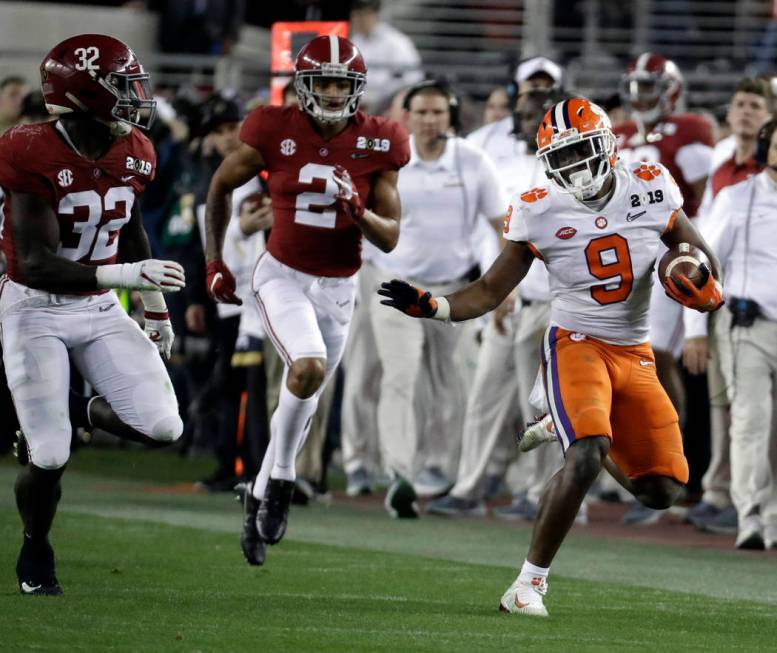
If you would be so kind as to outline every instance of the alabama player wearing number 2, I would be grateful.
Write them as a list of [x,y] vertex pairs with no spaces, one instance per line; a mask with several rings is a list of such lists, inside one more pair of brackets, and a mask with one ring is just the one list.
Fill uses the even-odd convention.
[[542,368],[546,394],[565,459],[564,467],[553,477],[541,501],[528,555],[518,577],[503,595],[499,608],[508,612],[547,616],[544,604],[549,568],[577,513],[583,498],[609,456],[608,466],[623,485],[648,507],[668,508],[689,476],[676,412],[658,380],[649,339],[649,310],[653,268],[660,243],[670,246],[683,242],[694,244],[708,256],[712,273],[701,291],[686,283],[682,289],[671,287],[673,298],[700,311],[716,310],[722,303],[717,259],[684,214],[681,194],[666,168],[653,163],[616,166],[615,140],[605,111],[585,99],[574,98],[556,104],[546,113],[537,135],[539,157],[552,183],[516,195],[511,201],[504,229],[506,244],[499,258],[481,279],[448,297],[434,297],[397,279],[382,285],[383,302],[413,316],[458,321],[474,318],[496,308],[525,275],[536,257],[549,269],[551,296],[551,322],[542,347]]
[[[155,171],[156,158],[149,140],[136,128],[146,128],[154,117],[155,101],[150,97],[149,79],[131,49],[112,37],[88,34],[70,38],[53,48],[40,66],[42,89],[49,112],[59,116],[58,121],[15,127],[0,138],[0,183],[5,195],[2,247],[8,260],[7,274],[0,279],[0,325],[6,374],[27,446],[29,461],[15,483],[16,498],[24,528],[24,540],[16,567],[20,591],[25,594],[61,594],[48,535],[60,495],[60,479],[69,456],[71,432],[69,396],[70,360],[101,396],[84,407],[85,417],[111,431],[134,440],[162,442],[176,441],[183,430],[176,399],[160,354],[168,356],[174,338],[162,292],[177,291],[184,285],[183,269],[175,262],[152,260],[137,201]],[[124,312],[111,288],[138,289],[145,304],[145,332]]]
[[393,121],[365,115],[357,109],[366,84],[366,67],[358,50],[349,40],[332,35],[315,38],[302,48],[296,58],[294,84],[300,106],[258,108],[248,115],[240,132],[241,147],[225,159],[213,177],[208,194],[206,220],[207,288],[216,301],[237,302],[234,278],[220,258],[228,215],[227,199],[231,191],[265,169],[269,174],[269,189],[275,220],[266,251],[256,263],[252,289],[268,334],[286,364],[278,407],[271,420],[271,440],[260,470],[245,498],[245,518],[241,543],[246,560],[255,566],[264,562],[266,544],[278,543],[285,531],[295,476],[294,462],[324,386],[334,372],[342,356],[353,309],[356,271],[360,268],[362,235],[386,253],[394,248],[399,236],[400,203],[396,187],[398,170],[409,161],[408,137],[403,128]]

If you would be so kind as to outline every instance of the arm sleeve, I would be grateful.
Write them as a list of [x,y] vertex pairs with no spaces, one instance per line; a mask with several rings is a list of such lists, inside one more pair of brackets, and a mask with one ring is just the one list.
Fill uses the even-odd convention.
[[267,163],[267,157],[264,149],[270,129],[270,121],[269,116],[264,107],[258,107],[249,113],[245,119],[240,129],[239,137],[241,141],[259,151]]
[[525,209],[523,207],[523,203],[519,195],[514,195],[509,204],[504,226],[503,235],[505,239],[520,242],[528,242],[530,239],[528,225],[526,219]]
[[478,212],[490,219],[498,218],[504,215],[509,202],[507,195],[499,179],[494,163],[487,154],[481,152],[478,179],[478,193],[477,206]]
[[398,170],[405,166],[410,161],[410,150],[409,137],[407,131],[398,123],[394,122],[390,135],[391,146],[390,151],[390,168]]
[[708,145],[701,142],[696,142],[680,147],[676,154],[676,162],[682,172],[683,176],[688,183],[694,183],[708,176],[711,168],[713,148]]
[[12,132],[5,135],[0,141],[0,186],[7,191],[12,191],[37,195],[52,203],[54,196],[46,178],[43,174],[34,172],[29,160],[30,154],[35,155],[35,148],[28,149],[21,141],[21,136]]

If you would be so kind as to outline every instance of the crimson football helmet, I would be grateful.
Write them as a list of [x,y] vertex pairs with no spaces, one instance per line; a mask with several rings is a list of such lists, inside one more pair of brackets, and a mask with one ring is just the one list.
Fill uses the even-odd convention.
[[66,39],[54,47],[45,57],[40,67],[42,90],[49,113],[56,115],[74,112],[86,113],[109,126],[114,133],[121,135],[128,133],[135,126],[147,129],[152,122],[156,111],[156,102],[151,95],[149,74],[145,72],[133,51],[119,39],[99,34],[83,34]]
[[[323,122],[336,122],[347,118],[355,114],[365,89],[367,68],[360,52],[356,46],[347,39],[334,35],[323,35],[312,40],[302,47],[296,58],[295,65],[294,87],[304,110],[314,118]],[[338,96],[324,95],[315,90],[315,80],[324,78],[336,78],[349,80],[351,84],[351,92],[343,98]],[[332,103],[341,107],[331,108]]]
[[677,65],[672,61],[653,53],[648,52],[642,54],[628,66],[621,85],[621,96],[624,102],[630,106],[635,119],[646,125],[650,125],[675,111],[683,91],[684,79]]

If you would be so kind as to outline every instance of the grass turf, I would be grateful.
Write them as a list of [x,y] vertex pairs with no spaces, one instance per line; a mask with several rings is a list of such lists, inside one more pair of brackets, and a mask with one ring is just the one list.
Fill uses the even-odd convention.
[[[167,494],[147,483],[110,479],[83,472],[89,465],[66,474],[65,494],[52,536],[65,597],[21,597],[17,593],[13,568],[21,533],[9,490],[15,469],[0,465],[0,480],[6,489],[0,498],[0,634],[3,650],[92,651],[487,651],[527,645],[539,651],[679,651],[774,650],[777,634],[774,616],[777,598],[767,592],[775,558],[736,557],[728,552],[694,551],[572,536],[552,577],[547,603],[552,617],[546,620],[500,614],[495,610],[501,593],[514,576],[514,559],[522,552],[529,531],[486,521],[421,520],[414,524],[392,522],[375,510],[351,505],[295,509],[288,539],[270,550],[265,568],[249,568],[241,559],[236,536],[241,514],[227,497]],[[164,468],[162,453],[153,453],[144,469]],[[597,572],[596,560],[613,561],[614,574]],[[748,590],[728,597],[729,578]],[[654,582],[667,569],[676,583]]]

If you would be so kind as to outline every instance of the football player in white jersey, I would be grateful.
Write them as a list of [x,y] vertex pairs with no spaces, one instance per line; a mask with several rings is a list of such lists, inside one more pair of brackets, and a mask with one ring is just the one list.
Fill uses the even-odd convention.
[[655,361],[649,341],[649,311],[653,269],[661,241],[669,247],[687,242],[701,249],[710,260],[701,290],[681,276],[677,285],[667,281],[667,290],[678,302],[701,311],[714,311],[723,303],[717,258],[683,213],[681,194],[667,170],[659,164],[641,163],[616,168],[615,141],[608,118],[601,108],[579,97],[556,103],[545,116],[537,134],[539,157],[551,182],[513,197],[504,225],[506,245],[490,270],[476,282],[448,296],[437,297],[397,279],[381,285],[382,302],[411,316],[453,321],[472,319],[494,309],[525,276],[535,257],[543,261],[550,275],[552,300],[550,325],[544,339],[542,359],[546,395],[565,456],[564,467],[553,477],[542,499],[528,554],[519,575],[500,600],[500,610],[546,617],[544,602],[549,568],[576,515],[586,493],[609,455],[620,482],[644,504],[654,508],[666,508],[676,499],[688,476],[677,414],[656,376]]

